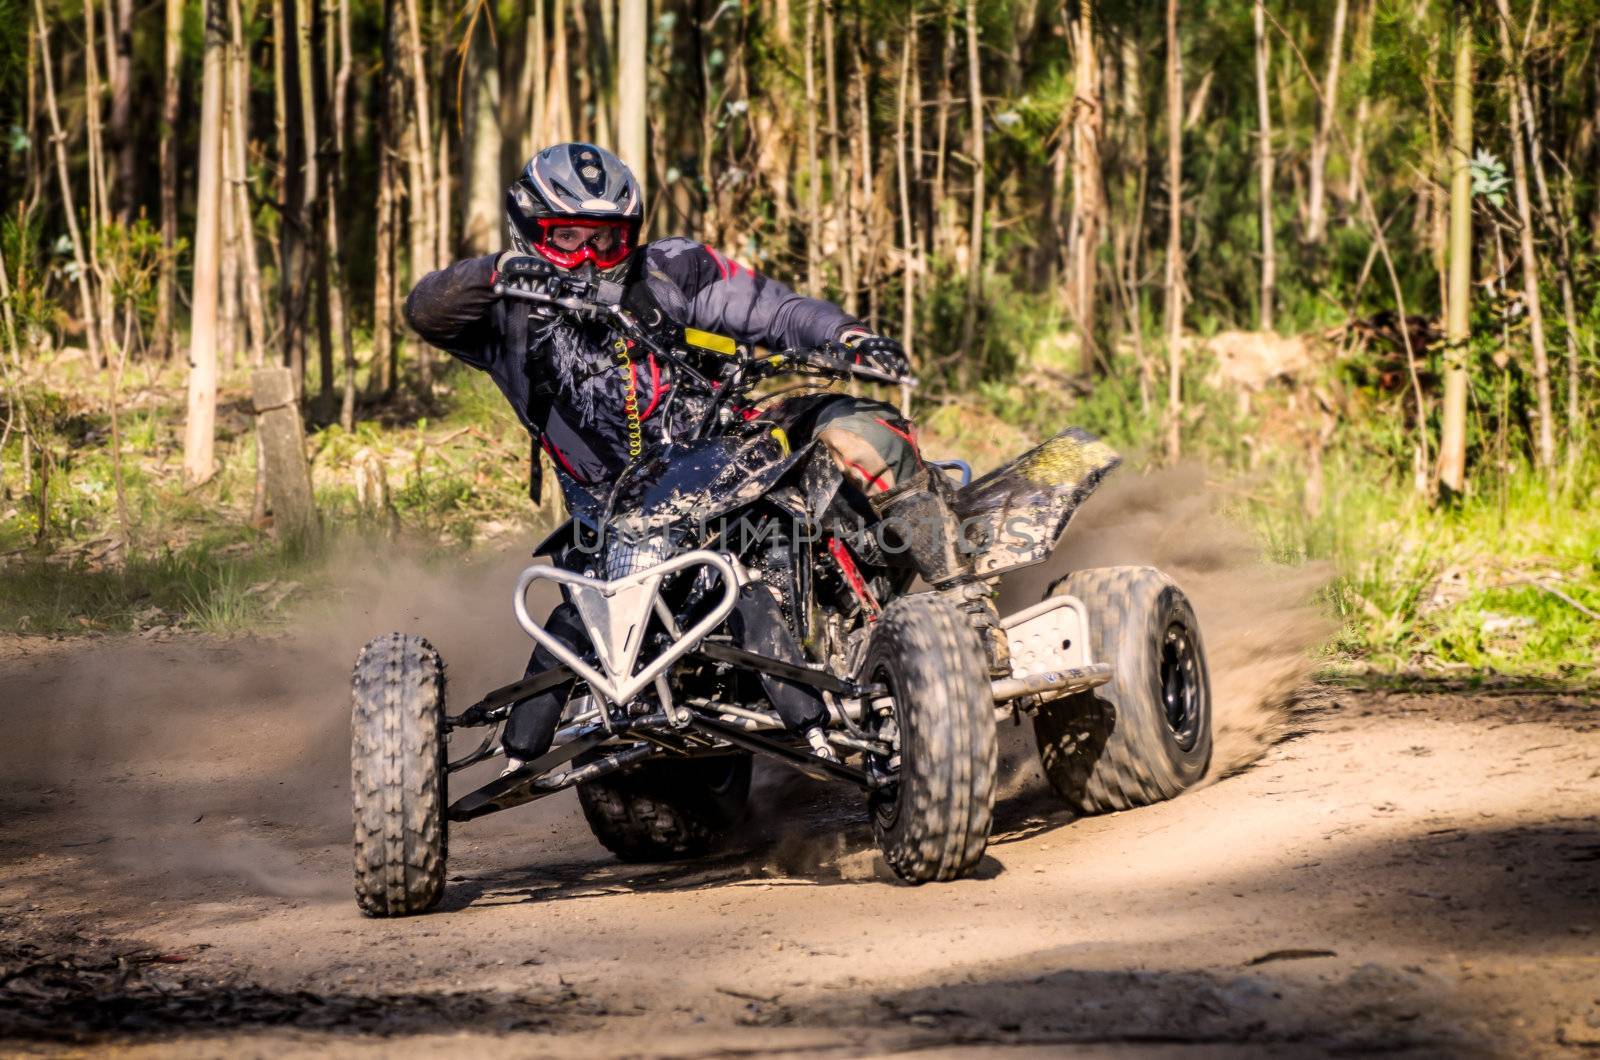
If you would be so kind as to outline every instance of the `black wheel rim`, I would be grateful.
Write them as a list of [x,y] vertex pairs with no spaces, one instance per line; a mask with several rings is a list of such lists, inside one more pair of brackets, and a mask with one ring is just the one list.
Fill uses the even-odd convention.
[[1205,693],[1196,646],[1189,630],[1182,624],[1174,623],[1168,626],[1162,641],[1159,672],[1164,720],[1176,743],[1184,751],[1190,751],[1197,743]]

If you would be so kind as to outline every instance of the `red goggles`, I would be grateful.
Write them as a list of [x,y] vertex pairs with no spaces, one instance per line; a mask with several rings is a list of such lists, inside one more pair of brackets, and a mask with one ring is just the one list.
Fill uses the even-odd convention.
[[632,250],[629,222],[551,217],[535,219],[539,230],[534,242],[534,249],[554,265],[568,269],[575,268],[586,260],[593,261],[598,268],[609,269],[623,262]]

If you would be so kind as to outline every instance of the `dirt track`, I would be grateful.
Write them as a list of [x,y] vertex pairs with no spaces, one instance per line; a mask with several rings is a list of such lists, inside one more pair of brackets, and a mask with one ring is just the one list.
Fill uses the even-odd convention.
[[[505,614],[516,554],[468,571],[415,569],[387,556],[310,635],[266,641],[137,638],[0,643],[0,1052],[122,1045],[136,1055],[718,1055],[780,1051],[845,1055],[987,1048],[1045,1055],[1262,1054],[1393,1051],[1430,1055],[1575,1054],[1600,1047],[1600,697],[1526,692],[1402,694],[1322,688],[1294,705],[1265,750],[1249,741],[1270,727],[1262,697],[1304,665],[1305,616],[1276,602],[1301,594],[1278,575],[1233,569],[1212,548],[1148,552],[1195,595],[1219,693],[1219,778],[1167,805],[1096,819],[1072,820],[1038,780],[1028,727],[1003,732],[1009,769],[988,856],[975,880],[909,889],[883,877],[856,797],[779,771],[760,775],[755,819],[723,859],[691,866],[621,867],[590,838],[570,793],[455,829],[445,911],[388,923],[361,918],[348,890],[348,666],[365,637],[388,627],[428,631],[450,664],[455,705],[518,672],[527,643]],[[1077,538],[1094,552],[1093,522]],[[1121,562],[1109,552],[1073,561]]]

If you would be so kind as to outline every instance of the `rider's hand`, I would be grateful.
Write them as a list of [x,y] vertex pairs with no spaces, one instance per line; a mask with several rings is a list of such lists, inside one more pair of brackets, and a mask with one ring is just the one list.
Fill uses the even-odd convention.
[[493,282],[512,284],[543,279],[555,274],[555,268],[541,257],[525,254],[515,250],[507,250],[496,259]]
[[864,364],[896,376],[909,375],[910,366],[903,347],[897,340],[883,336],[875,335],[860,329],[853,329],[843,333],[838,341],[855,359],[858,364]]

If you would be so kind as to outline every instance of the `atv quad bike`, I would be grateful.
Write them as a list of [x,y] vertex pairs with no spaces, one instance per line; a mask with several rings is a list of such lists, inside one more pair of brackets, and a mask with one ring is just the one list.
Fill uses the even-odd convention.
[[[1081,814],[1125,809],[1172,797],[1200,780],[1210,762],[1212,706],[1200,631],[1185,595],[1167,576],[1147,566],[1077,570],[1053,585],[1041,601],[1000,621],[1010,648],[1009,673],[997,678],[970,619],[937,591],[914,591],[915,575],[870,526],[871,511],[820,445],[796,444],[761,411],[760,386],[779,373],[907,384],[825,348],[756,355],[722,338],[639,317],[621,305],[618,288],[553,277],[496,291],[540,312],[601,321],[716,396],[694,430],[638,457],[598,496],[567,476],[560,478],[571,518],[534,553],[550,560],[524,569],[511,599],[518,624],[559,662],[489,693],[455,716],[446,713],[444,664],[426,639],[397,633],[376,638],[363,649],[354,671],[352,768],[355,810],[355,887],[361,909],[374,916],[414,915],[438,904],[444,889],[448,827],[574,787],[599,842],[626,861],[696,857],[711,851],[745,809],[755,753],[860,789],[887,866],[908,883],[950,880],[972,873],[986,851],[995,792],[998,720],[1031,714],[1045,773],[1066,804]],[[1120,460],[1107,446],[1071,427],[976,482],[958,461],[940,465],[964,482],[950,493],[979,577],[989,578],[1045,559],[1085,497]],[[449,776],[504,752],[497,733],[516,702],[565,684],[573,689],[550,751],[449,802]],[[807,661],[796,664],[742,641],[730,616],[748,591],[772,592]],[[763,676],[814,689],[827,705],[830,760],[786,728],[763,690]],[[526,593],[541,581],[554,582],[582,619],[589,650],[573,650],[530,612]],[[478,748],[453,761],[445,753],[451,732],[486,728]]]

